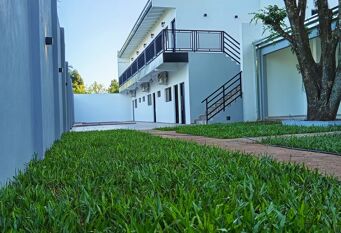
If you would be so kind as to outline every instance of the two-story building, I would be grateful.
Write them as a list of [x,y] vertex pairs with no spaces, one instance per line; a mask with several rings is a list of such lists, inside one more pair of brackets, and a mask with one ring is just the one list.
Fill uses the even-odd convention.
[[[256,0],[252,1],[244,0],[230,2],[225,0],[189,0],[185,1],[175,0],[149,0],[134,26],[122,48],[118,53],[118,62],[120,93],[132,97],[131,105],[134,121],[176,123],[185,124],[209,122],[230,122],[248,120],[260,120],[274,118],[300,117],[305,115],[306,110],[304,89],[299,75],[296,69],[296,61],[294,55],[289,54],[289,45],[280,41],[265,41],[262,26],[251,23],[252,13],[256,12],[271,4],[283,5],[283,0]],[[307,17],[313,16],[314,5],[313,0],[308,0]],[[335,6],[338,0],[330,0],[330,5]],[[282,42],[282,46],[275,46],[276,42]],[[312,40],[312,46],[319,46]],[[260,65],[268,70],[260,70]]]

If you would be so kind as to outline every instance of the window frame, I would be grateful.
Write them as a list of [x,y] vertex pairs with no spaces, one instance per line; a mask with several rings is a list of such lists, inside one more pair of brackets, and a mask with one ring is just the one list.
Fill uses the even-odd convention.
[[165,89],[165,102],[172,102],[172,87],[169,87]]
[[152,105],[152,96],[150,93],[147,97],[147,105],[150,106]]

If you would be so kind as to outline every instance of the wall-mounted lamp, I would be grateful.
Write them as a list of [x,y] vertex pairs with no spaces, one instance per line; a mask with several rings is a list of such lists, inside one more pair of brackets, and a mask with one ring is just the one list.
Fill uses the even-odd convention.
[[204,13],[203,17],[207,17],[209,15],[206,13]]
[[151,36],[152,40],[154,38],[154,34],[152,32]]
[[234,18],[237,19],[240,17],[237,15],[235,15]]
[[133,59],[135,58],[131,58],[131,61],[135,60]]
[[58,69],[60,74],[61,73],[63,72],[63,68],[60,68]]
[[53,43],[53,37],[45,37],[45,45],[52,45]]
[[136,54],[139,55],[139,51],[136,51]]
[[144,46],[145,49],[147,45],[146,43],[142,46]]
[[161,22],[161,27],[163,28],[165,26],[165,22]]

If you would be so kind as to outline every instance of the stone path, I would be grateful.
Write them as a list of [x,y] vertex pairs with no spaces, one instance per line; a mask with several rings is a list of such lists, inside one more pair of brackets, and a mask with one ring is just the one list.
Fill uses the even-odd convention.
[[313,170],[318,170],[322,174],[332,175],[341,181],[341,156],[319,153],[289,149],[270,146],[257,143],[257,138],[247,139],[248,138],[234,139],[219,139],[175,133],[174,131],[166,131],[150,130],[149,133],[153,135],[159,136],[164,138],[177,139],[196,142],[197,144],[216,146],[225,150],[243,152],[251,155],[260,157],[263,156],[268,156],[280,162],[290,162],[304,165]]

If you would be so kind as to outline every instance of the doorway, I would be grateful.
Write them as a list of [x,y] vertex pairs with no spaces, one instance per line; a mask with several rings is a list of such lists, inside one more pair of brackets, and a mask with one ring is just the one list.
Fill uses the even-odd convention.
[[153,93],[153,108],[154,122],[155,124],[157,122],[156,113],[156,95],[157,94]]
[[174,101],[175,105],[174,103],[175,107],[175,123],[178,124],[179,124],[179,118],[180,120],[179,113],[180,115],[179,106],[179,96],[178,85],[175,85],[174,88]]
[[135,120],[135,102],[133,99],[132,104],[132,113],[133,123]]
[[185,99],[185,85],[186,84],[182,83],[180,85],[180,94],[181,110],[181,124],[186,124],[186,116]]

